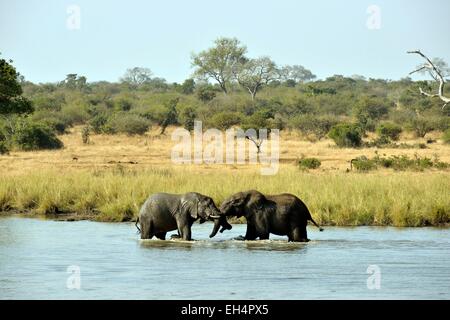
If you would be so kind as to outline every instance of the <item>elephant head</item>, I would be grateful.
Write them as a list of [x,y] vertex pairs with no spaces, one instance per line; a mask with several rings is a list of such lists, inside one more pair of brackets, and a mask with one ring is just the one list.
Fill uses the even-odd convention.
[[267,203],[267,200],[263,194],[255,190],[251,190],[249,191],[236,193],[227,199],[222,203],[220,207],[220,211],[226,216],[233,216],[240,217],[245,216],[252,212],[256,210],[263,210]]
[[213,231],[209,237],[213,237],[217,232],[220,227],[223,227],[220,231],[221,233],[225,230],[231,230],[232,226],[228,223],[226,217],[216,206],[212,198],[202,195],[198,193],[190,193],[182,204],[182,210],[188,210],[190,216],[194,219],[200,218],[200,224],[208,220],[214,220],[214,226]]

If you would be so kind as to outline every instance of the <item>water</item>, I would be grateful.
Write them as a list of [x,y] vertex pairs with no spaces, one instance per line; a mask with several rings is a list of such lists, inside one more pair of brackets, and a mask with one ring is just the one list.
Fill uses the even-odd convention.
[[[306,244],[298,243],[289,243],[282,237],[272,237],[270,241],[243,242],[229,239],[244,233],[246,225],[234,225],[233,230],[220,234],[211,240],[208,236],[213,224],[193,225],[194,242],[149,240],[140,241],[133,224],[128,223],[116,224],[84,221],[76,222],[65,222],[9,217],[0,219],[0,299],[398,299],[450,299],[450,229],[425,228],[415,229],[382,228],[378,227],[333,228],[329,227],[322,233],[309,226],[309,237],[314,240]],[[66,272],[69,266],[80,267],[80,289],[68,289],[67,282],[74,279],[72,274]],[[376,265],[379,269],[380,288],[376,289],[375,275],[366,273],[369,265]]]

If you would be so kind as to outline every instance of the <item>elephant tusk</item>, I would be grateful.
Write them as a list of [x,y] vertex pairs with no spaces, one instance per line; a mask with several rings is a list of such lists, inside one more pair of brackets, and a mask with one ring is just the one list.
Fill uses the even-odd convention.
[[219,215],[210,215],[209,217],[214,219],[218,219],[222,217]]

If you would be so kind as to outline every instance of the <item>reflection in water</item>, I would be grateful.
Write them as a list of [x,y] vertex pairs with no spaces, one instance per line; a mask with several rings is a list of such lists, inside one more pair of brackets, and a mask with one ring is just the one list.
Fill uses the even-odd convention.
[[[193,232],[196,241],[168,240],[140,240],[133,224],[96,223],[87,221],[73,222],[60,222],[20,218],[0,218],[0,299],[247,299],[450,299],[450,229],[424,228],[384,228],[370,227],[348,228],[327,228],[323,233],[309,227],[310,243],[288,243],[286,237],[271,236],[271,240],[257,241],[238,241],[232,239],[245,232],[245,225],[235,225],[233,229],[210,239],[211,224],[194,225]],[[381,273],[381,286],[379,290],[370,290],[367,286],[367,269],[369,265],[377,265]],[[66,287],[69,266],[76,266],[80,268],[81,290],[71,290]],[[218,289],[213,283],[222,283]]]
[[307,249],[307,243],[296,243],[281,239],[275,240],[250,241],[228,240],[211,241],[205,240],[188,241],[169,239],[171,240],[160,240],[155,238],[150,240],[139,240],[141,247],[151,249],[166,249],[170,250],[189,249],[206,249],[204,248],[213,249],[239,249],[275,251],[301,251]]

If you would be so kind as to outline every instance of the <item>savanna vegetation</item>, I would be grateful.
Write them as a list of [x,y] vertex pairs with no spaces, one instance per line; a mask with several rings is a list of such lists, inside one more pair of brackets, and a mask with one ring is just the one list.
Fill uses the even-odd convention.
[[[248,57],[246,47],[236,39],[220,38],[210,48],[192,55],[193,75],[181,83],[169,83],[164,79],[153,75],[150,69],[137,67],[129,69],[118,82],[89,82],[83,75],[69,74],[58,83],[30,83],[15,71],[12,61],[0,60],[0,211],[52,214],[72,213],[76,216],[107,221],[124,221],[134,219],[141,204],[149,193],[160,191],[175,192],[198,191],[212,196],[218,203],[231,193],[252,188],[269,193],[292,192],[303,198],[321,224],[348,225],[385,225],[408,226],[440,225],[450,223],[449,171],[450,155],[450,106],[443,108],[441,100],[420,94],[421,90],[434,91],[438,85],[435,81],[414,81],[408,77],[399,80],[367,79],[358,75],[348,77],[336,75],[318,81],[313,72],[300,65],[279,66],[268,57]],[[170,163],[170,134],[176,126],[193,130],[194,120],[201,120],[204,128],[227,129],[231,127],[280,129],[281,134],[280,171],[274,176],[261,176],[256,167],[231,165],[176,167]],[[448,75],[449,69],[444,62],[437,60],[442,74]]]

